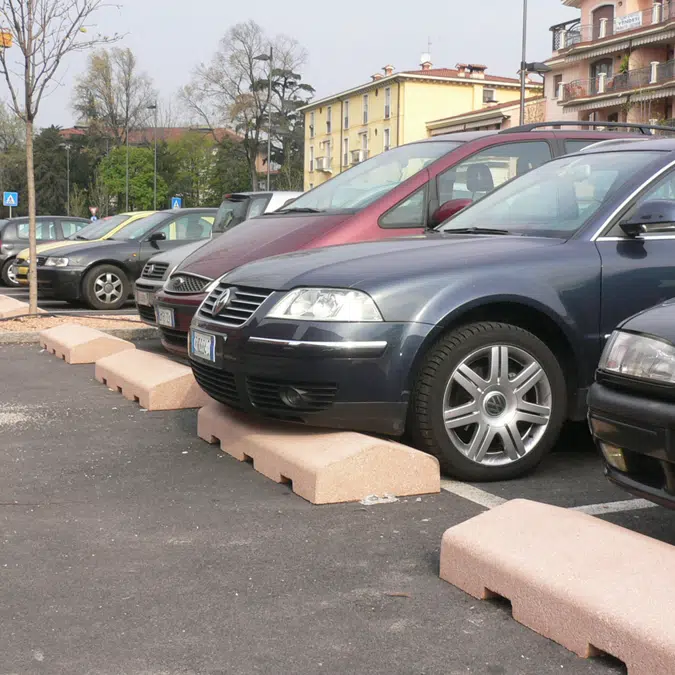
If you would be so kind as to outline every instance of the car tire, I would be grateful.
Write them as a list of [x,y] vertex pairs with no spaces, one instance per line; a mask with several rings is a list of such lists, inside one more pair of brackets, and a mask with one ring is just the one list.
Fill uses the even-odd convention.
[[533,470],[557,441],[566,414],[567,400],[565,379],[560,363],[552,351],[537,337],[522,328],[505,323],[479,322],[454,329],[439,339],[425,356],[414,385],[409,420],[411,436],[416,446],[438,458],[443,471],[459,479],[481,482],[512,479]]
[[118,310],[128,299],[130,294],[130,283],[124,271],[115,265],[105,264],[94,267],[86,273],[82,285],[82,296],[87,306],[97,310]]
[[14,258],[8,260],[4,263],[0,272],[0,275],[5,286],[12,287],[19,287],[20,285],[16,279],[16,277],[10,272],[11,268],[15,261]]

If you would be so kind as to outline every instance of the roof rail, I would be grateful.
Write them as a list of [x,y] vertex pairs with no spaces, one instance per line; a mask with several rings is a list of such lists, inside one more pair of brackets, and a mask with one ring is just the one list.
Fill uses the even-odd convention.
[[637,123],[621,122],[595,121],[553,121],[549,122],[539,122],[513,127],[499,131],[500,134],[527,132],[541,128],[552,127],[566,127],[575,126],[591,128],[591,129],[600,127],[613,130],[618,129],[636,130],[645,135],[652,135],[650,131],[668,131],[675,134],[675,127],[670,127]]

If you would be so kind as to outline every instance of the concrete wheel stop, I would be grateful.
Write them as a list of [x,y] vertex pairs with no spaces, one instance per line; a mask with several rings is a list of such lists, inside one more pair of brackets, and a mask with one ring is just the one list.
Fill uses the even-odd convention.
[[206,404],[210,399],[197,384],[190,367],[180,364],[160,355],[134,349],[120,352],[95,361],[95,378],[112,390],[116,390],[123,394],[126,399],[138,401],[140,405],[148,410],[172,410],[192,408],[198,408]]
[[64,324],[40,332],[39,339],[40,345],[48,352],[64,360],[70,364],[85,364],[94,363],[101,358],[127,350],[135,350],[135,345],[130,342],[114,337],[96,329],[76,324]]
[[395,442],[375,438],[358,433],[309,430],[297,425],[260,421],[211,401],[198,413],[198,436],[210,443],[220,442],[222,450],[238,460],[251,462],[254,469],[277,483],[289,483],[295,493],[315,504],[325,504],[358,501],[369,495],[382,495],[407,496],[440,492],[440,470],[436,458]]
[[440,577],[478,599],[502,597],[511,601],[513,619],[585,658],[608,654],[625,662],[628,675],[664,675],[675,672],[675,547],[582,513],[525,500],[513,500],[447,530],[441,540]]
[[[29,304],[18,300],[12,297],[0,294],[0,319],[11,318],[28,314],[29,310]],[[38,313],[44,313],[44,310],[38,309]]]

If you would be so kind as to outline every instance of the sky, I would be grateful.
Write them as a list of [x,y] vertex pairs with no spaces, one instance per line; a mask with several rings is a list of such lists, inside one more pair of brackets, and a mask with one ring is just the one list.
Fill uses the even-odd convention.
[[[118,32],[125,35],[120,45],[130,47],[136,55],[141,69],[150,75],[163,101],[167,101],[188,81],[195,66],[209,60],[228,26],[253,18],[270,35],[285,34],[298,40],[309,54],[302,79],[316,88],[317,98],[362,84],[389,62],[398,70],[416,69],[430,41],[433,67],[452,67],[460,61],[487,64],[489,74],[515,77],[520,61],[522,18],[522,0],[481,0],[475,3],[456,0],[395,1],[388,4],[365,0],[345,0],[332,4],[314,0],[236,2],[217,0],[114,0],[120,6],[100,10],[94,17],[95,30],[107,34]],[[562,6],[562,0],[528,0],[528,61],[541,61],[551,56],[551,25],[577,17],[579,11]],[[43,102],[38,120],[40,126],[57,125],[70,127],[76,120],[71,105],[73,83],[86,66],[86,53],[70,56],[59,72],[59,82]],[[0,83],[0,98],[7,99],[7,89]]]

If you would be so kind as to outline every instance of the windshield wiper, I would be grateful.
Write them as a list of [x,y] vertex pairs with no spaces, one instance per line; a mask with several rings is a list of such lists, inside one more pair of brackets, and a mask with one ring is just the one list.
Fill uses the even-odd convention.
[[463,228],[455,228],[441,231],[445,234],[483,234],[506,235],[512,234],[509,230],[492,228],[474,227],[467,227]]
[[290,207],[291,208],[282,209],[275,212],[271,212],[271,214],[276,213],[322,213],[323,211],[319,209],[308,207],[298,207],[294,208]]

